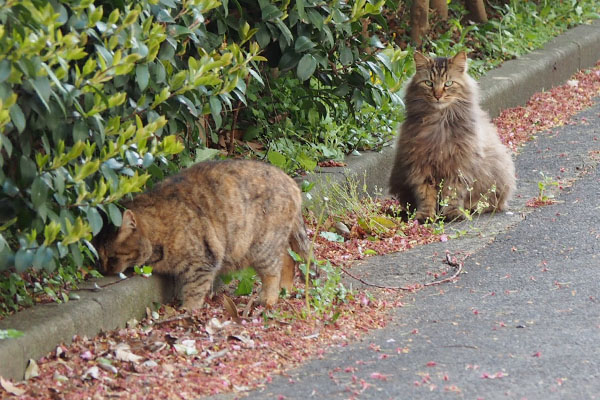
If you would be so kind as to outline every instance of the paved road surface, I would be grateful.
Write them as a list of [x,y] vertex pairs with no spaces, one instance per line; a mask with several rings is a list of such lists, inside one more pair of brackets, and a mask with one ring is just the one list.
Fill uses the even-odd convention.
[[[251,399],[272,399],[282,395],[286,399],[434,399],[438,398],[495,399],[600,399],[600,206],[600,174],[595,166],[600,156],[600,106],[596,106],[577,116],[577,124],[556,129],[549,135],[542,135],[520,152],[517,158],[519,189],[509,215],[497,215],[470,226],[475,235],[416,249],[408,253],[371,258],[352,270],[368,276],[371,281],[392,285],[413,280],[424,272],[415,270],[410,261],[443,253],[445,249],[473,253],[464,263],[466,272],[457,283],[428,288],[406,298],[406,306],[395,310],[393,320],[388,327],[348,347],[333,349],[323,360],[315,360],[291,372],[290,376],[278,377],[265,388],[249,393]],[[572,187],[565,187],[557,198],[561,203],[532,210],[524,207],[525,201],[536,193],[541,171],[553,178],[557,176],[572,182]]]

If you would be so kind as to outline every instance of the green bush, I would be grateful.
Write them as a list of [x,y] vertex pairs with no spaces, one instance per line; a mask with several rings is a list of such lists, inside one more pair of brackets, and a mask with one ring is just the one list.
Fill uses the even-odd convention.
[[[118,201],[178,168],[224,153],[262,158],[289,171],[313,169],[321,159],[338,159],[355,150],[378,150],[390,140],[403,113],[398,89],[413,72],[412,47],[407,43],[408,3],[392,0],[357,0],[327,3],[320,0],[269,1],[265,0],[0,0],[0,297],[0,314],[30,302],[30,294],[41,293],[53,299],[68,299],[60,286],[69,287],[88,272],[73,269],[92,258],[94,251],[88,240],[103,227],[103,214],[119,226],[121,216]],[[596,17],[595,0],[509,1],[489,1],[490,21],[481,27],[465,23],[461,2],[450,1],[451,19],[436,23],[422,50],[448,56],[459,49],[472,49],[472,69],[479,74],[503,60],[537,46],[567,27]]]
[[[260,79],[249,82],[246,102],[239,102],[237,108],[241,109],[238,120],[231,119],[225,130],[230,132],[238,128],[243,132],[240,151],[247,151],[264,158],[288,171],[299,169],[312,170],[320,159],[340,159],[346,154],[356,149],[379,149],[391,135],[402,107],[397,92],[412,68],[411,53],[383,43],[388,21],[382,16],[384,1],[325,2],[321,0],[274,1],[260,0],[244,0],[226,3],[216,10],[216,18],[208,28],[216,34],[239,40],[241,27],[248,23],[255,31],[255,37],[268,61],[260,65]],[[372,125],[374,110],[382,108],[397,112],[395,116]],[[242,147],[245,142],[260,142],[262,146]]]
[[220,5],[216,0],[177,1],[173,0],[98,2],[90,0],[15,0],[0,2],[0,215],[0,271],[13,267],[20,273],[31,267],[52,271],[60,264],[82,265],[85,256],[95,252],[88,240],[102,228],[104,213],[116,226],[121,224],[121,213],[115,202],[131,193],[140,191],[151,177],[161,179],[168,157],[182,151],[185,143],[196,148],[203,115],[212,115],[217,122],[220,110],[234,99],[243,99],[245,80],[253,63],[260,61],[258,44],[247,42],[253,33],[247,25],[240,26],[240,43],[219,42],[206,29],[204,16]]

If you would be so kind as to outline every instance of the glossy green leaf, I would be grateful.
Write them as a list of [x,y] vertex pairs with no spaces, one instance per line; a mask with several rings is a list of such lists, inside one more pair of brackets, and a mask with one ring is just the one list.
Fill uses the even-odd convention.
[[302,53],[307,51],[315,47],[317,45],[311,40],[305,36],[300,36],[296,39],[294,49],[297,53]]
[[48,194],[48,187],[44,181],[40,177],[36,177],[33,182],[31,189],[31,197],[34,208],[37,209],[46,201]]
[[17,129],[18,132],[21,133],[25,130],[26,122],[24,114],[22,110],[18,104],[14,104],[10,109],[10,116],[11,120]]
[[15,270],[19,273],[24,272],[27,268],[31,267],[33,260],[34,256],[34,252],[30,249],[19,249],[15,255]]
[[46,77],[38,77],[31,81],[29,81],[38,95],[38,97],[44,106],[45,106],[46,110],[50,112],[51,110],[48,102],[52,93],[52,89],[51,88],[49,79]]
[[111,203],[107,205],[109,216],[111,221],[115,226],[120,227],[122,222],[122,214],[118,207],[115,204]]
[[9,247],[9,246],[4,237],[0,232],[0,255],[4,249]]
[[269,150],[267,154],[267,158],[271,164],[272,164],[279,167],[280,168],[285,169],[287,165],[288,161],[286,157],[282,154],[278,152],[273,150]]
[[343,45],[340,49],[340,60],[342,64],[347,66],[352,64],[354,60],[352,52],[349,47]]
[[142,165],[143,168],[147,168],[151,165],[152,165],[154,161],[154,157],[152,153],[146,153],[143,158]]
[[323,15],[322,15],[316,10],[312,8],[307,10],[306,11],[307,15],[310,22],[315,26],[317,30],[319,30],[323,29],[325,19]]
[[96,208],[94,207],[89,207],[86,214],[87,216],[88,223],[89,223],[92,230],[92,233],[94,236],[98,234],[102,228],[103,224],[103,220],[100,214]]
[[11,64],[9,60],[5,59],[4,59],[0,61],[0,83],[1,83],[7,80],[10,75],[11,71]]
[[234,293],[237,296],[242,296],[251,294],[253,289],[256,278],[256,273],[254,269],[250,268],[246,268],[239,271],[237,271],[233,274],[233,278],[239,280],[238,285]]
[[31,159],[23,155],[20,158],[19,166],[19,170],[21,177],[22,181],[27,184],[32,183],[37,174],[37,166],[35,162]]
[[205,148],[201,148],[196,150],[196,152],[194,162],[196,163],[211,160],[216,158],[220,153],[221,152],[217,149]]
[[263,5],[265,6],[261,6],[262,19],[265,20],[273,20],[273,19],[281,17],[283,14],[279,8],[274,5],[270,3],[267,3]]
[[314,57],[310,54],[305,54],[300,60],[297,67],[297,75],[300,80],[304,81],[308,79],[312,76],[316,69],[317,63]]
[[43,269],[49,269],[53,261],[53,253],[51,249],[43,245],[36,250],[33,258],[32,263],[33,268],[38,270]]
[[221,127],[222,121],[221,113],[222,109],[222,104],[219,99],[219,98],[215,96],[211,96],[209,100],[210,108],[213,119],[215,121],[215,125],[217,129]]
[[304,22],[308,21],[307,20],[307,18],[305,10],[305,0],[296,0],[296,8],[299,18]]

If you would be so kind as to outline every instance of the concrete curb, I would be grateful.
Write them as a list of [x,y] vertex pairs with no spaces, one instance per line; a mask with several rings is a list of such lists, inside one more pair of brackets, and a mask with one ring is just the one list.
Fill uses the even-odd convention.
[[21,381],[29,359],[36,360],[50,352],[60,343],[70,343],[74,335],[87,336],[94,336],[103,330],[110,330],[125,326],[126,322],[134,317],[139,319],[145,315],[146,307],[155,302],[164,303],[173,299],[175,283],[170,279],[153,276],[147,279],[135,276],[113,285],[114,277],[97,280],[99,286],[109,285],[98,291],[84,289],[76,292],[81,298],[61,304],[45,304],[28,309],[0,321],[0,329],[16,329],[25,333],[20,338],[0,340],[0,376]]
[[[96,292],[87,290],[77,292],[82,299],[62,304],[51,304],[34,307],[0,321],[0,329],[17,329],[25,333],[21,338],[0,340],[0,376],[16,380],[22,379],[28,359],[38,359],[50,352],[60,343],[69,343],[74,335],[94,336],[101,331],[123,327],[129,319],[143,317],[147,306],[154,302],[163,303],[172,300],[175,292],[175,285],[171,279],[154,276],[148,279],[134,277]],[[592,24],[579,26],[554,39],[542,49],[504,64],[499,68],[490,72],[480,80],[483,107],[493,116],[497,115],[502,109],[524,104],[532,94],[562,83],[578,70],[593,66],[600,57],[600,20]],[[388,173],[394,157],[394,147],[387,147],[380,153],[367,153],[360,156],[348,156],[348,166],[343,168],[322,168],[319,173],[310,175],[308,179],[317,183],[316,194],[324,190],[330,181],[341,182],[350,174],[362,179],[364,175],[369,193],[375,193],[376,187],[380,190],[387,188]],[[101,287],[115,279],[104,279],[97,282]]]

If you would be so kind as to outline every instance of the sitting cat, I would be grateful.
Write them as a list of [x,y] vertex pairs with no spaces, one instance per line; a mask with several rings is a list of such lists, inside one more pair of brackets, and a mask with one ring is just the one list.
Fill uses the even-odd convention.
[[199,163],[165,180],[126,203],[120,228],[104,230],[94,240],[103,272],[117,274],[135,265],[151,265],[156,273],[176,275],[181,282],[184,308],[199,309],[216,276],[220,273],[250,266],[254,267],[262,282],[260,301],[267,306],[275,305],[281,288],[292,289],[295,263],[288,253],[288,246],[306,260],[308,253],[308,242],[301,213],[301,192],[294,180],[276,167],[260,162],[245,160],[228,161]]
[[467,74],[467,56],[463,51],[452,58],[429,58],[417,52],[414,56],[417,71],[408,85],[405,98],[406,118],[401,127],[396,147],[396,155],[389,183],[391,194],[412,211],[416,209],[415,217],[421,221],[434,217],[438,211],[448,219],[463,218],[465,210],[487,212],[504,209],[515,188],[515,169],[509,151],[500,141],[496,130],[488,116],[478,105],[478,84]]

